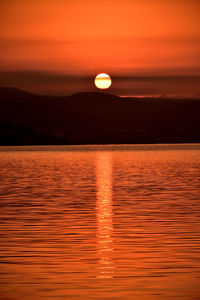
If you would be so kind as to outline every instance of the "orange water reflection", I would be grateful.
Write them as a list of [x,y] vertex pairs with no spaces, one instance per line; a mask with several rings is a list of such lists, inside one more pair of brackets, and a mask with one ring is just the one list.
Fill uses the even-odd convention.
[[113,257],[113,223],[112,200],[112,158],[110,152],[97,152],[96,169],[96,175],[97,197],[97,243],[99,258],[99,271],[98,278],[113,278],[113,268],[114,270],[112,255]]
[[0,146],[0,197],[1,201],[0,244],[0,299],[31,300],[53,299],[94,300],[106,299],[125,300],[182,300],[199,299],[200,291],[199,286],[200,228],[199,224],[200,214],[199,188],[200,184],[200,145],[142,145],[88,146],[4,147],[4,152]]

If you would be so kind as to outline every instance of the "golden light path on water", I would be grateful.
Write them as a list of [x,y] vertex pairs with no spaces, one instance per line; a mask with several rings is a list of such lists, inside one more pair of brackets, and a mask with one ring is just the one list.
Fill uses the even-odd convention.
[[112,194],[112,162],[111,153],[107,152],[100,152],[97,154],[96,167],[96,175],[97,197],[97,203],[96,207],[97,211],[97,245],[99,257],[99,271],[98,278],[112,278],[113,276],[114,269],[112,257],[113,253],[113,229]]

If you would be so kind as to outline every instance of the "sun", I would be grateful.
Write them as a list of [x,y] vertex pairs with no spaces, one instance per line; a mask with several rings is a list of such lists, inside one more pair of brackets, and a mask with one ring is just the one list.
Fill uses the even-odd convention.
[[99,73],[101,74],[98,74],[95,78],[94,82],[96,87],[100,89],[107,89],[111,86],[112,82],[111,78],[108,74],[104,73]]

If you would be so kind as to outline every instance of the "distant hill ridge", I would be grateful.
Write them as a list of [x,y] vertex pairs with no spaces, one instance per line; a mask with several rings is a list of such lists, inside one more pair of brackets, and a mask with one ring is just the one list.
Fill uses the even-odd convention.
[[119,143],[164,143],[187,142],[200,142],[200,99],[181,99],[155,98],[123,98],[113,95],[101,93],[77,93],[73,95],[61,97],[55,96],[45,96],[37,95],[14,88],[4,87],[0,87],[0,145],[7,145],[57,144],[96,144]]

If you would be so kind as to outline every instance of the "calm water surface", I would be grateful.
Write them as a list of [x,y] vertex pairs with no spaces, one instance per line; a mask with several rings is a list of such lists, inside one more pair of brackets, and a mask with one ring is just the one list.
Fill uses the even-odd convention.
[[200,145],[148,145],[124,146],[120,146],[26,147],[0,147],[0,199],[1,210],[0,237],[0,299],[129,299],[149,300],[174,299],[200,299]]

